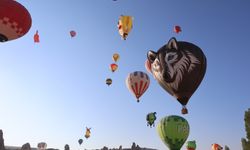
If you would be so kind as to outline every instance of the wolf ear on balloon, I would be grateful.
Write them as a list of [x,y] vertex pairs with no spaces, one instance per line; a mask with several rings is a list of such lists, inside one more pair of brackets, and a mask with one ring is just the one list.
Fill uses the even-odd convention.
[[151,50],[149,50],[148,54],[147,52],[147,57],[150,63],[153,63],[157,56],[157,53]]
[[177,41],[173,36],[168,42],[166,46],[167,46],[167,49],[176,49],[177,51],[178,47],[177,45]]

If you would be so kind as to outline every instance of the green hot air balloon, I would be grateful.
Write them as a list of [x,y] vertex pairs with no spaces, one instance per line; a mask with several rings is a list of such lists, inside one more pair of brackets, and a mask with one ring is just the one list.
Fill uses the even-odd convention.
[[174,115],[170,115],[172,116],[167,116],[161,119],[157,126],[157,130],[160,137],[166,146],[171,150],[180,150],[183,145],[187,139],[189,134],[189,125],[187,121],[187,120],[182,117]]

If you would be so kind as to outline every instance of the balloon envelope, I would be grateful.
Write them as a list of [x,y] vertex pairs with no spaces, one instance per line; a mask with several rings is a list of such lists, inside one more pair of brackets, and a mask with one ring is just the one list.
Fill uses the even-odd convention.
[[162,120],[158,123],[157,128],[158,133],[161,139],[167,147],[171,150],[180,150],[183,145],[187,139],[189,134],[189,125],[187,121],[187,120],[180,116],[172,115],[171,116],[167,116],[161,119]]
[[150,112],[152,113],[148,113],[146,118],[147,122],[147,125],[150,125],[151,128],[152,124],[154,127],[154,123],[157,118],[156,116],[156,112]]
[[212,145],[212,150],[223,150],[223,146],[222,148],[219,144],[215,143],[213,144]]
[[71,32],[70,30],[70,35],[71,37],[75,37],[76,36],[76,32],[72,30]]
[[112,79],[111,78],[107,78],[106,80],[106,84],[109,85],[113,84],[112,83]]
[[180,26],[175,26],[174,28],[174,32],[178,33],[177,34],[182,31]]
[[118,61],[120,57],[118,53],[113,54],[113,58],[112,56],[113,60],[113,61],[117,62]]
[[78,142],[80,146],[83,142],[83,139],[79,139]]
[[114,72],[118,69],[118,65],[114,63],[110,65],[110,68],[112,72]]
[[143,95],[148,88],[150,83],[150,79],[146,73],[140,71],[136,71],[134,72],[129,74],[126,79],[126,83],[127,87],[133,94],[137,99],[137,102],[139,102],[139,98]]
[[119,33],[124,40],[126,40],[127,37],[133,26],[133,17],[131,16],[125,16],[121,15],[119,18],[118,25],[117,25],[119,32]]
[[38,33],[38,29],[34,35],[34,41],[35,43],[39,43],[40,41],[39,34]]
[[24,35],[29,31],[32,22],[31,17],[27,9],[22,5],[16,1],[12,0],[0,0],[0,42],[3,42],[16,39],[23,36]]
[[171,38],[168,43],[160,48],[157,52],[151,51],[148,52],[148,59],[151,65],[151,70],[154,77],[158,82],[162,88],[163,88],[170,94],[176,98],[183,106],[182,114],[187,113],[186,105],[193,94],[200,84],[205,74],[206,70],[206,58],[204,54],[201,49],[197,46],[191,43],[182,41],[178,41],[174,38]]

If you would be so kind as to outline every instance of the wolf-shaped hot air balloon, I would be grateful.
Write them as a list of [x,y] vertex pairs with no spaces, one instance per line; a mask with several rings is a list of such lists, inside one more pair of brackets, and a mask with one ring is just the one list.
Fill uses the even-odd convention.
[[205,74],[206,68],[206,58],[204,54],[201,49],[197,46],[191,43],[182,41],[177,41],[173,36],[166,45],[162,46],[157,52],[149,51],[147,55],[149,61],[151,65],[151,71],[154,77],[165,90],[173,96],[183,105],[182,114],[186,114],[187,110],[185,106],[192,95],[198,87],[202,80]]

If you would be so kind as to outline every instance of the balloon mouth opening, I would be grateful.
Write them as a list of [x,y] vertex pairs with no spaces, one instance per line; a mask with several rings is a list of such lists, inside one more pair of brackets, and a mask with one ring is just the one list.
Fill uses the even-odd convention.
[[8,39],[5,35],[1,34],[0,35],[0,42],[4,42],[8,41]]

